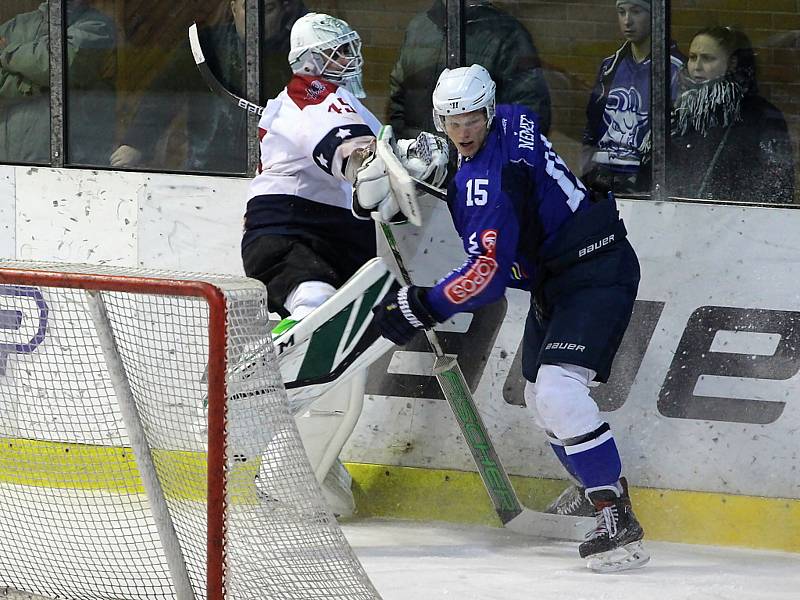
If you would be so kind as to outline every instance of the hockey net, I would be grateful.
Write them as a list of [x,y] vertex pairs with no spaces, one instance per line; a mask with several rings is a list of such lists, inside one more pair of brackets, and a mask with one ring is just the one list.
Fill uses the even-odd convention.
[[158,598],[374,599],[379,597],[322,498],[289,411],[268,329],[264,287],[250,279],[91,266],[0,261],[0,586],[48,598],[152,600]]

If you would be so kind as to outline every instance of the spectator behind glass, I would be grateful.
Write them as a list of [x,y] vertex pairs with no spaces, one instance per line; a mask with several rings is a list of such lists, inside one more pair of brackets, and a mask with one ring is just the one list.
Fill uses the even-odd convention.
[[672,115],[672,153],[669,174],[670,194],[683,197],[759,202],[792,203],[794,198],[794,170],[787,124],[781,111],[758,94],[755,53],[746,34],[729,27],[709,27],[695,34],[691,42],[687,65],[680,72],[679,92]]
[[[616,0],[617,16],[621,32],[626,41],[615,53],[603,60],[587,108],[587,122],[583,138],[583,179],[593,187],[609,188],[617,192],[648,191],[650,186],[649,166],[646,172],[640,173],[643,159],[648,153],[650,130],[649,107],[650,102],[651,28],[650,0]],[[671,49],[672,93],[674,98],[678,71],[684,62],[673,42]]]
[[[488,70],[497,86],[497,104],[511,103],[522,104],[537,112],[542,132],[548,134],[551,118],[551,105],[549,92],[542,70],[537,50],[528,31],[518,20],[484,0],[468,0],[466,6],[466,64],[481,64]],[[398,138],[415,138],[422,131],[434,131],[431,96],[438,77],[446,66],[445,29],[446,16],[444,0],[436,0],[429,10],[414,17],[408,26],[398,60],[391,73],[390,86],[389,120]]]
[[[47,2],[42,2],[36,10],[18,15],[0,25],[0,162],[50,163],[49,37],[48,12]],[[109,68],[116,43],[116,30],[111,18],[89,6],[88,0],[71,0],[67,5],[64,19],[66,24],[66,46],[65,65],[69,98],[73,100],[66,113],[68,161],[80,164],[105,164],[113,130],[113,84],[109,76]]]
[[[187,170],[224,173],[243,172],[246,168],[246,113],[210,91],[196,67],[188,41],[184,40],[168,63],[144,94],[133,118],[122,138],[120,146],[111,154],[110,162],[113,167],[133,167],[143,164],[158,168],[153,162],[157,147],[177,115],[176,104],[186,104],[188,109],[186,128],[186,159],[182,167]],[[230,15],[223,23],[198,28],[198,34],[209,67],[225,87],[236,95],[245,96],[245,75],[244,68],[245,0],[230,0]],[[301,0],[263,0],[262,73],[263,97],[270,98],[282,89],[291,74],[287,64],[290,28],[296,19],[308,11]]]

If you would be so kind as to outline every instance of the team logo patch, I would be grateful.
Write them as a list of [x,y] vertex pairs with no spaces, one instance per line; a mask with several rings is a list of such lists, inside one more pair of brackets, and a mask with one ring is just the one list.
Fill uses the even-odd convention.
[[481,244],[486,252],[476,257],[467,271],[454,279],[446,285],[443,291],[446,298],[454,304],[461,304],[483,291],[493,278],[499,267],[495,258],[496,252],[497,230],[487,230],[481,233]]
[[314,79],[310,83],[306,90],[306,98],[310,100],[318,100],[326,91],[326,87],[321,81]]

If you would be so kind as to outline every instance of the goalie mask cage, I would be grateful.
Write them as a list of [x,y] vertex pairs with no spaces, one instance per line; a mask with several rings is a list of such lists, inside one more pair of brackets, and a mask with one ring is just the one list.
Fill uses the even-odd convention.
[[288,405],[268,330],[265,290],[259,282],[244,278],[91,266],[0,261],[0,587],[52,599],[298,599],[380,599],[326,505],[308,462]]

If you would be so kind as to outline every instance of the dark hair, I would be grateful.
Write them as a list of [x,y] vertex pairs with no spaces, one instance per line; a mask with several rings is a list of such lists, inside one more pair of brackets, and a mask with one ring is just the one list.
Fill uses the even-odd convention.
[[756,56],[749,38],[744,32],[733,27],[721,26],[711,26],[698,31],[692,38],[692,42],[697,36],[704,35],[711,37],[727,52],[729,59],[736,58],[735,65],[729,72],[743,87],[746,93],[757,93],[756,64]]

